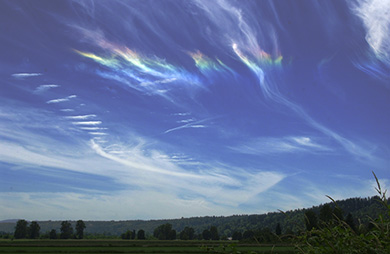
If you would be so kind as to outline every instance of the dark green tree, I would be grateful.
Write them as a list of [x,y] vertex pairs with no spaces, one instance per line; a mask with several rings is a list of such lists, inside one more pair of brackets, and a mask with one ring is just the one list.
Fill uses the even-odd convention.
[[72,238],[73,233],[73,229],[71,223],[67,221],[62,221],[61,224],[61,230],[60,228],[61,233],[60,235],[61,239],[68,239]]
[[137,239],[140,240],[145,240],[145,231],[141,229],[139,231],[138,229],[137,235]]
[[76,234],[78,239],[83,239],[84,235],[84,230],[86,227],[85,223],[81,220],[78,220],[76,224]]
[[28,228],[29,237],[30,239],[34,239],[39,238],[40,232],[40,228],[39,224],[35,221],[33,221]]
[[49,234],[49,238],[52,239],[57,239],[57,233],[55,229],[52,229]]
[[159,239],[160,240],[172,240],[176,239],[176,231],[172,229],[172,225],[168,223],[167,223],[157,227],[154,231],[153,236]]
[[176,240],[177,236],[177,234],[176,230],[173,230],[173,229],[169,232],[168,239],[169,240]]
[[244,232],[243,235],[243,239],[253,239],[254,235],[254,232],[252,230],[248,230]]
[[325,224],[329,222],[334,218],[333,216],[333,212],[331,206],[328,204],[326,204],[322,206],[319,212],[319,219],[321,224]]
[[309,210],[304,213],[305,220],[306,229],[309,231],[313,229],[318,227],[318,220],[317,216],[315,212],[311,210]]
[[242,238],[242,233],[237,231],[235,231],[232,235],[232,240],[242,240],[243,236]]
[[213,226],[211,226],[210,229],[211,240],[219,240],[219,236],[217,227]]
[[345,221],[350,227],[355,233],[356,231],[356,227],[353,217],[351,213],[348,213],[347,217],[346,217]]
[[195,231],[194,230],[192,227],[186,227],[180,232],[179,237],[182,240],[193,240],[194,238]]
[[18,220],[15,229],[14,236],[17,240],[18,239],[26,238],[28,233],[28,222],[25,220]]
[[255,238],[256,238],[258,242],[263,243],[267,243],[276,242],[277,240],[275,238],[275,234],[273,234],[271,230],[267,227],[264,228],[260,230],[255,233]]
[[210,240],[211,238],[211,234],[209,230],[207,229],[205,229],[202,233],[202,238],[205,240]]
[[275,234],[279,236],[280,236],[282,232],[282,227],[281,229],[280,223],[277,223],[275,230]]
[[334,219],[339,220],[341,221],[344,218],[342,209],[340,207],[336,206],[333,210],[333,213]]
[[120,238],[127,240],[129,240],[133,238],[133,232],[129,230],[128,230],[120,236],[122,237]]

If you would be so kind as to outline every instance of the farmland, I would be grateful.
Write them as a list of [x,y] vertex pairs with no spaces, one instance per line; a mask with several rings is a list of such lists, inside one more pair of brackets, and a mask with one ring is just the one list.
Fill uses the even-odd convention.
[[[190,253],[194,254],[203,253],[217,253],[214,251],[222,250],[223,247],[229,248],[233,241],[181,241],[177,240],[173,241],[146,241],[102,240],[12,240],[2,240],[0,243],[0,253],[43,253],[47,254],[54,253],[70,253],[74,254],[85,253],[150,253],[158,254],[175,253]],[[266,253],[294,253],[294,247],[290,246],[255,245],[242,244],[238,244],[234,247],[239,251],[243,252]],[[213,248],[215,250],[206,250]]]

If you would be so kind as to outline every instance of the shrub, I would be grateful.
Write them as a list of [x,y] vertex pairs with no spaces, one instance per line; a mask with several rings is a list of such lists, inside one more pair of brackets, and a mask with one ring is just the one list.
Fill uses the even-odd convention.
[[[390,206],[386,197],[386,191],[382,191],[379,181],[374,172],[373,172],[377,185],[376,191],[378,192],[379,196],[378,201],[385,207],[387,215],[380,215],[375,219],[370,218],[370,230],[364,230],[361,224],[358,231],[347,222],[341,219],[339,215],[333,213],[333,219],[325,223],[320,227],[304,232],[301,236],[297,238],[298,241],[296,247],[301,253],[370,253],[381,254],[390,253]],[[336,203],[330,196],[329,198]]]

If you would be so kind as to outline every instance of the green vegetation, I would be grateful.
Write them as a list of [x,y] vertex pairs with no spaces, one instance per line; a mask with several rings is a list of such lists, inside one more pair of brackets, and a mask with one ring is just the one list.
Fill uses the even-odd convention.
[[[211,250],[216,251],[222,250],[231,242],[223,241],[183,241],[179,240],[171,241],[167,240],[163,241],[156,240],[152,241],[144,241],[132,240],[128,241],[120,240],[16,240],[12,241],[3,239],[0,243],[0,253],[43,253],[47,254],[54,253],[70,253],[74,254],[79,253],[153,253],[190,253],[194,254],[207,253]],[[293,253],[295,247],[291,246],[265,246],[251,245],[235,244],[234,249],[241,252],[260,253]]]
[[[357,227],[350,212],[344,221],[341,213],[341,209],[333,199],[329,197],[334,202],[336,206],[333,211],[328,207],[323,207],[320,212],[320,219],[318,226],[308,223],[306,225],[310,224],[310,228],[300,236],[298,238],[297,249],[302,253],[360,253],[364,254],[369,253],[378,254],[382,254],[390,253],[390,205],[386,196],[386,191],[382,191],[380,184],[374,173],[377,184],[377,191],[380,196],[375,199],[385,212],[379,215],[374,219],[369,217],[369,222],[368,226],[361,224]],[[306,221],[310,220],[306,215]]]
[[76,235],[78,239],[83,239],[84,235],[84,230],[86,227],[85,223],[81,220],[78,220],[76,224]]
[[[266,228],[275,233],[278,222],[282,230],[281,235],[292,234],[297,234],[306,228],[305,223],[305,212],[311,210],[319,217],[320,211],[323,206],[329,205],[332,210],[337,206],[332,202],[307,209],[298,209],[282,213],[276,212],[258,215],[236,215],[225,217],[214,216],[186,218],[171,220],[154,220],[144,221],[140,220],[126,221],[84,221],[86,227],[83,233],[85,239],[102,238],[110,239],[119,237],[128,230],[144,230],[144,235],[146,239],[153,236],[154,229],[163,224],[170,223],[173,229],[179,233],[183,231],[186,226],[194,229],[194,239],[198,239],[205,229],[210,230],[210,226],[215,226],[221,239],[232,237],[235,232],[243,234],[248,230],[247,234]],[[381,213],[385,213],[384,207],[378,202],[379,197],[372,197],[368,198],[352,198],[336,202],[346,218],[350,213],[356,225],[361,224],[368,228],[370,218],[377,218]],[[39,221],[40,231],[40,238],[49,238],[49,233],[54,229],[59,236],[62,221]],[[0,238],[13,238],[15,229],[16,222],[9,222],[5,223],[0,223]],[[77,221],[69,221],[75,229]]]
[[[333,202],[308,209],[262,215],[239,216],[241,224],[235,225],[235,216],[227,217],[213,217],[215,225],[199,228],[180,225],[181,231],[177,232],[171,223],[158,224],[154,229],[152,235],[147,233],[143,229],[135,230],[128,229],[119,236],[114,235],[83,233],[90,222],[77,221],[75,225],[76,233],[73,233],[72,221],[62,221],[59,235],[55,228],[40,235],[41,226],[35,221],[30,223],[25,220],[18,220],[13,233],[0,233],[0,237],[7,240],[0,240],[0,253],[93,253],[97,252],[102,253],[230,253],[234,254],[245,253],[377,253],[390,253],[390,204],[374,173],[377,184],[377,191],[379,195],[368,199],[351,199],[337,202],[330,198]],[[297,214],[301,216],[301,221],[294,224],[297,228],[293,227]],[[365,216],[355,217],[363,210],[368,212]],[[268,227],[259,227],[262,223],[266,225],[274,225],[273,230]],[[173,221],[189,222],[190,218]],[[221,221],[226,221],[226,225],[220,225]],[[204,222],[212,217],[204,217]],[[53,239],[51,240],[37,240],[42,239]],[[20,240],[28,238],[32,240]]]

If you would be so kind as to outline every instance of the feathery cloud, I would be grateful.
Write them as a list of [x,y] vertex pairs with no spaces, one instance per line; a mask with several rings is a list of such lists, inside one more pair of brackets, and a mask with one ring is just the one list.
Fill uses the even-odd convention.
[[46,85],[41,85],[37,87],[34,91],[34,93],[38,94],[41,93],[42,93],[52,88],[56,88],[61,86],[54,84],[44,84]]
[[47,101],[46,103],[48,104],[59,103],[69,101],[69,100],[77,97],[76,95],[72,95],[68,96],[64,98],[55,99]]
[[99,125],[103,122],[101,121],[81,121],[77,122],[71,122],[75,125]]
[[13,76],[12,77],[19,79],[22,79],[32,77],[40,76],[43,74],[41,73],[15,73],[11,75]]
[[87,115],[83,115],[71,116],[67,116],[64,118],[75,120],[81,120],[93,118],[98,117],[94,114],[89,114]]

